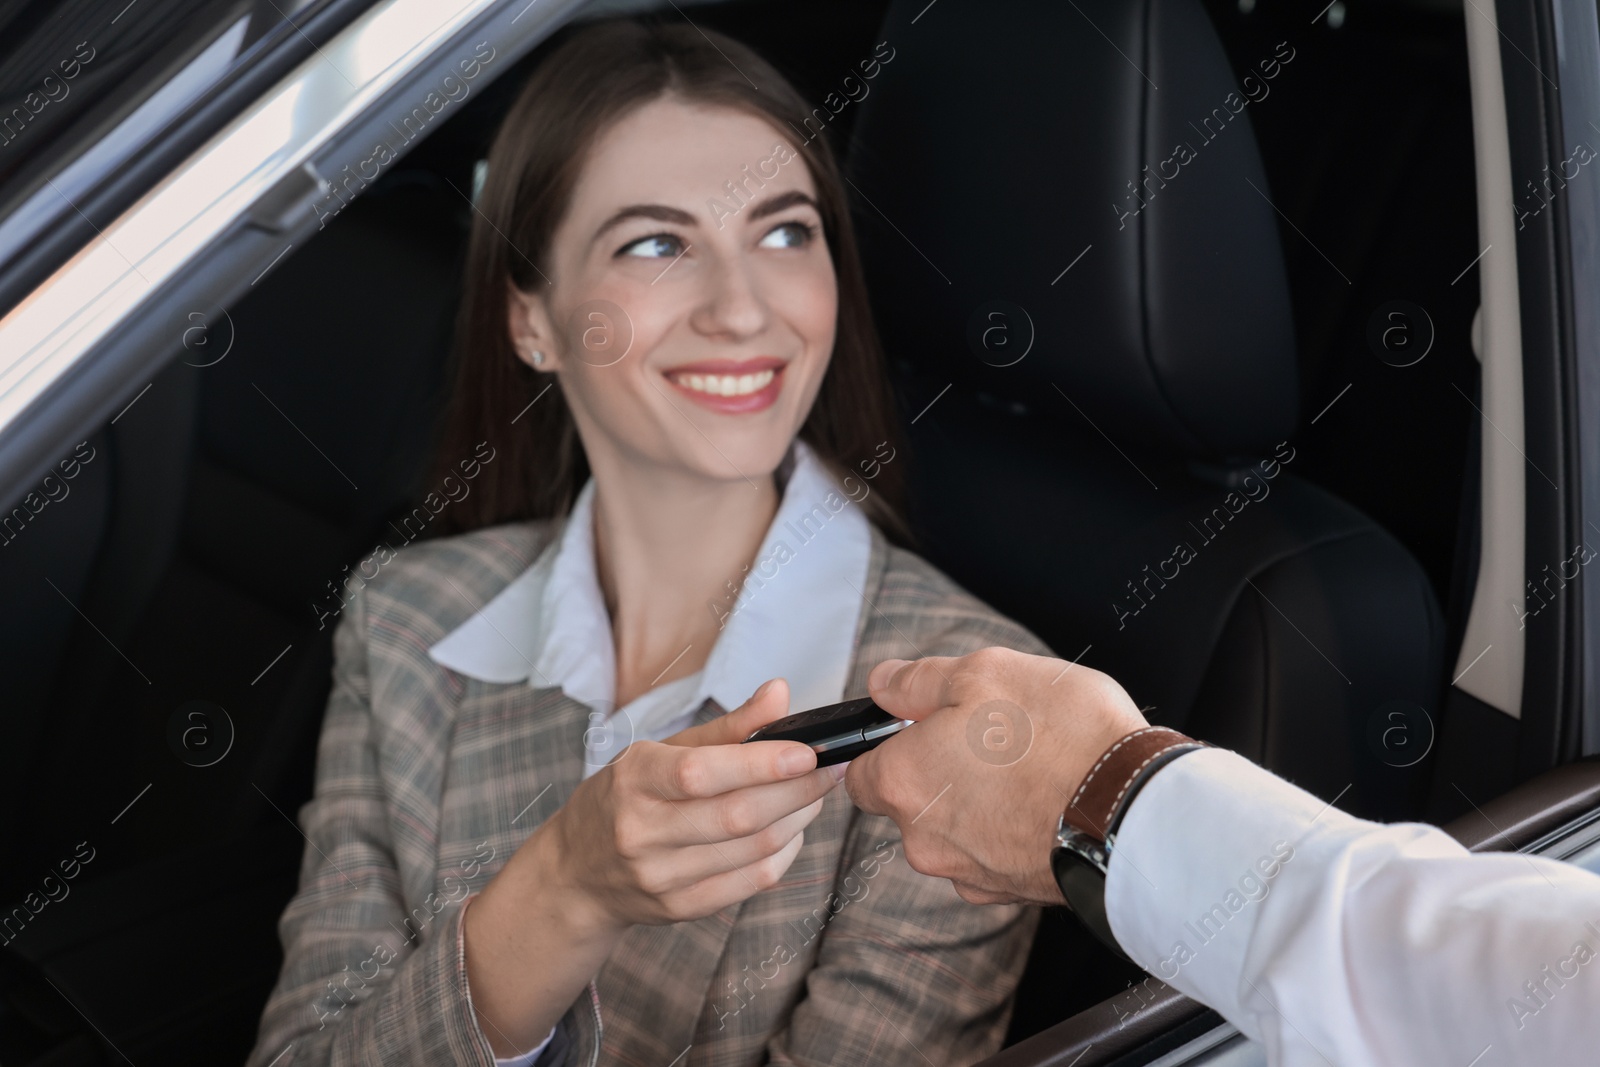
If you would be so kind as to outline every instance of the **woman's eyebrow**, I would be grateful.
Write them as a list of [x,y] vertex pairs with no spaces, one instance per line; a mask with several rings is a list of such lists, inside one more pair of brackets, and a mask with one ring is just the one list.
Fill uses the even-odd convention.
[[624,207],[615,213],[595,231],[592,241],[596,241],[607,232],[623,222],[633,218],[645,218],[687,226],[696,225],[698,220],[691,214],[680,209],[658,204],[640,204]]
[[748,218],[753,221],[778,213],[798,204],[806,204],[820,212],[815,201],[812,197],[800,190],[794,190],[768,198],[751,206],[749,210]]

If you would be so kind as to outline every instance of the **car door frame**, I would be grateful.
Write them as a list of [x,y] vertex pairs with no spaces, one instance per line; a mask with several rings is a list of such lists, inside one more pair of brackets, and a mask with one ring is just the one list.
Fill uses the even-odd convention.
[[[1600,162],[1598,158],[1575,180],[1557,182],[1547,206],[1516,233],[1522,323],[1526,459],[1555,486],[1536,474],[1528,478],[1525,575],[1532,583],[1544,580],[1581,545],[1600,549],[1600,305],[1592,295],[1600,292]],[[1501,0],[1495,5],[1503,40],[1501,52],[1515,190],[1523,192],[1549,168],[1559,168],[1576,142],[1600,146],[1600,36],[1594,4],[1574,0]],[[1600,614],[1600,567],[1584,565],[1572,583],[1558,587],[1553,605],[1528,622],[1522,716],[1516,753],[1516,778],[1523,779],[1575,758],[1600,753],[1600,649],[1593,637]]]
[[[237,300],[293,248],[308,241],[323,224],[333,201],[372,157],[373,147],[417,108],[441,98],[445,77],[460,78],[477,42],[489,42],[503,71],[566,22],[580,0],[383,0],[357,16],[75,252],[0,319],[0,349],[23,354],[0,370],[0,500],[18,501],[67,449],[126,408],[177,353],[196,320]],[[206,201],[189,209],[178,193],[202,190]],[[396,55],[394,42],[424,42]]]

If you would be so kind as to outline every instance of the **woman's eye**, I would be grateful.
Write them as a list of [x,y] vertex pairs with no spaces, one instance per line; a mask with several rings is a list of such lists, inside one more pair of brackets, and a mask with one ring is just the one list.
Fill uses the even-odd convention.
[[814,227],[800,222],[789,222],[776,227],[761,239],[759,246],[769,248],[795,248],[804,247],[811,239],[814,233]]
[[674,257],[680,254],[683,250],[682,242],[677,238],[668,234],[658,234],[646,237],[630,244],[622,249],[622,254],[647,258]]

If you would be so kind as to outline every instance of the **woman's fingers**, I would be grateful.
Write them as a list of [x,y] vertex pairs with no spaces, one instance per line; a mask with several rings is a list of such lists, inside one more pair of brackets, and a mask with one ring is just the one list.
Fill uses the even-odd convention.
[[721,718],[680,731],[663,742],[669,749],[684,750],[671,754],[675,757],[653,763],[650,784],[663,798],[675,800],[701,799],[757,785],[797,778],[815,768],[816,756],[807,745],[784,741],[743,743],[755,730],[788,714],[788,690],[786,681],[778,677],[761,685],[746,703]]
[[821,812],[824,796],[839,784],[842,768],[816,768],[816,755],[808,746],[793,742],[741,743],[752,731],[787,714],[788,692],[786,682],[776,678],[759,688],[743,706],[718,720],[680,732],[665,743],[641,741],[630,747],[631,758],[612,762],[599,779],[600,810],[609,810],[610,859],[596,884],[608,884],[635,922],[672,922],[701,917],[765,889],[782,877],[801,847],[804,828]]
[[[697,844],[665,848],[654,855],[639,861],[638,876],[641,886],[652,896],[670,908],[670,901],[692,892],[702,883],[750,867],[785,850],[820,813],[823,803],[819,800],[804,808],[793,812],[748,837],[713,843],[701,837]],[[743,899],[766,887],[741,883],[745,891],[732,899]]]
[[682,876],[685,885],[748,866],[779,853],[815,819],[822,809],[823,801],[819,800],[790,813],[748,836],[716,842],[707,842],[681,850],[685,861]]
[[721,744],[696,747],[645,744],[646,758],[629,767],[619,763],[619,773],[643,776],[642,786],[657,798],[670,801],[704,799],[740,789],[797,778],[816,768],[816,755],[808,746],[795,742],[772,741],[747,744]]
[[764,682],[745,703],[729,713],[710,722],[690,727],[668,738],[665,743],[674,745],[697,746],[735,744],[742,742],[758,729],[789,714],[789,692],[786,681],[780,677]]
[[706,798],[678,800],[655,796],[656,803],[628,807],[618,813],[615,834],[622,856],[639,859],[657,850],[693,848],[704,845],[714,846],[758,835],[776,823],[819,802],[839,784],[833,768],[822,768],[795,779],[761,784]]
[[696,836],[683,844],[727,842],[747,838],[820,801],[839,783],[829,768],[822,768],[797,779],[744,788],[711,798],[678,802],[673,805]]
[[777,852],[749,864],[707,877],[672,898],[671,907],[682,914],[712,914],[731,904],[744,900],[777,884],[792,864],[804,843],[803,832],[796,835]]

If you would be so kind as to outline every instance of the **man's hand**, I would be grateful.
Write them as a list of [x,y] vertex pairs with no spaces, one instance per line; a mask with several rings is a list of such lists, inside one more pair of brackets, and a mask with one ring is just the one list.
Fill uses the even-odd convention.
[[908,863],[922,873],[950,879],[963,899],[973,903],[1063,903],[1048,862],[1058,819],[1095,760],[1116,740],[1148,724],[1122,687],[1107,674],[1060,660],[991,647],[965,656],[884,661],[869,675],[869,694],[886,712],[920,722],[851,762],[845,785],[862,810],[891,817],[901,829]]

